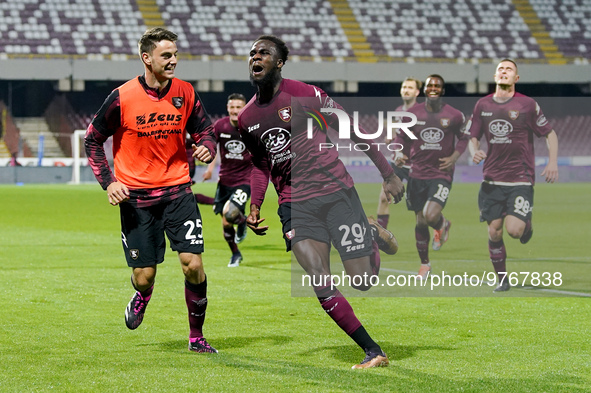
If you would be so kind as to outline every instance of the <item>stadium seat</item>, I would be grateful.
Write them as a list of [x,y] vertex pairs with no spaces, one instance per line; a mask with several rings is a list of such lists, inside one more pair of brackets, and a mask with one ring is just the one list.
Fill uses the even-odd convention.
[[542,21],[554,42],[562,53],[567,57],[582,58],[590,58],[588,48],[591,48],[591,2],[584,0],[572,0],[567,2],[560,0],[530,0],[533,9],[537,12],[538,16]]
[[[480,0],[467,0],[431,2],[425,1],[402,0],[394,2],[387,0],[375,0],[370,2],[358,0],[348,1],[363,30],[367,32],[373,51],[379,55],[386,54],[393,57],[440,58],[456,59],[461,58],[484,58],[491,59],[508,56],[516,58],[539,58],[543,56],[536,42],[528,42],[531,33],[511,3],[503,0],[484,1]],[[510,36],[503,33],[507,27],[518,34]],[[417,44],[411,46],[410,41]]]
[[[474,59],[495,59],[506,57],[546,61],[546,53],[540,48],[550,40],[568,60],[591,59],[591,5],[588,0],[532,0],[528,1],[546,31],[533,33],[520,14],[517,3],[505,0],[349,0],[348,4],[372,52],[381,60],[408,58],[439,59],[447,61]],[[246,56],[253,39],[262,34],[274,34],[289,42],[294,58],[315,58],[319,57],[351,60],[356,58],[345,31],[345,22],[340,22],[330,2],[321,0],[298,0],[289,2],[274,0],[202,0],[155,0],[163,23],[180,35],[179,51],[194,56]],[[146,24],[135,0],[28,0],[4,2],[0,8],[0,54],[32,56],[72,55],[81,56],[135,55],[137,38],[146,30]]]

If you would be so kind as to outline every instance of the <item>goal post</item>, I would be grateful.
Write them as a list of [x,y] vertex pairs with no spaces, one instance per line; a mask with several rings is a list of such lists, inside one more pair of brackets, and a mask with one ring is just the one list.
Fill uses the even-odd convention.
[[82,163],[82,160],[80,156],[82,144],[81,141],[84,136],[85,136],[86,130],[75,130],[71,137],[72,139],[72,155],[73,159],[72,168],[72,177],[71,184],[80,184],[80,171]]

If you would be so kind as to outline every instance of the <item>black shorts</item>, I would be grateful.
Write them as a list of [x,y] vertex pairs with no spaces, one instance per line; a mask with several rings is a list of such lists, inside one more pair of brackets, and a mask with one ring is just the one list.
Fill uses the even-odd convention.
[[478,202],[480,213],[480,222],[484,221],[489,222],[496,219],[503,218],[507,215],[515,216],[525,222],[530,221],[532,216],[534,193],[533,186],[529,185],[509,186],[495,185],[484,182],[482,182],[478,197]]
[[353,187],[347,190],[341,190],[330,195],[314,198],[304,201],[288,203],[284,203],[279,206],[278,213],[280,217],[287,251],[291,250],[292,245],[304,239],[311,239],[328,244],[332,243],[339,253],[342,260],[347,260],[367,256],[372,253],[372,236],[368,221],[356,190]]
[[137,208],[128,203],[120,203],[122,242],[128,266],[133,267],[145,267],[163,263],[164,259],[166,244],[164,235],[165,231],[173,251],[200,254],[204,251],[204,245],[202,233],[202,221],[193,193],[188,193],[168,202],[143,208]]
[[411,177],[407,186],[406,201],[408,210],[416,212],[422,211],[427,201],[433,201],[445,207],[452,183],[444,179],[428,179],[430,180],[416,179]]
[[394,162],[390,161],[390,164],[393,169],[395,174],[402,180],[406,180],[408,183],[409,179],[409,175],[410,167],[405,165],[406,166],[400,167],[396,166]]
[[237,206],[244,215],[245,211],[245,207],[251,193],[251,187],[247,184],[234,187],[229,187],[218,183],[218,184],[215,196],[213,209],[215,214],[220,214],[223,210],[225,203],[229,200],[231,200],[233,204]]

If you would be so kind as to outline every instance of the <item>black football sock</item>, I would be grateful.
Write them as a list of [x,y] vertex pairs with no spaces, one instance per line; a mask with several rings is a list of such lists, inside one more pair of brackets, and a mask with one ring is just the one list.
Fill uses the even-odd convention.
[[443,229],[444,219],[443,213],[442,215],[441,213],[440,218],[437,223],[433,226],[434,229],[439,230]]
[[380,352],[382,351],[380,347],[369,335],[363,326],[360,326],[357,330],[350,335],[351,337],[366,353],[371,352]]

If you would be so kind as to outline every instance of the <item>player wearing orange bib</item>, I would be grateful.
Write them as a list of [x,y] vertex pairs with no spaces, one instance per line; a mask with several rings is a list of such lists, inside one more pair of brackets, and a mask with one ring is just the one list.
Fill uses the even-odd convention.
[[[186,131],[193,137],[193,158],[209,163],[216,155],[211,121],[192,85],[174,77],[177,60],[176,34],[162,28],[154,28],[146,31],[139,41],[139,53],[145,69],[144,74],[125,83],[109,95],[89,126],[85,138],[85,146],[90,165],[98,181],[107,192],[110,204],[120,206],[122,242],[128,266],[132,268],[132,284],[136,291],[125,311],[125,319],[128,329],[135,329],[141,324],[154,287],[157,265],[163,262],[166,244],[164,234],[168,237],[172,250],[177,251],[185,278],[185,296],[189,317],[189,349],[196,352],[217,352],[203,337],[202,329],[207,305],[207,283],[201,255],[204,249],[201,218],[192,191],[185,146]],[[111,170],[106,159],[103,143],[113,136],[114,174]]]

